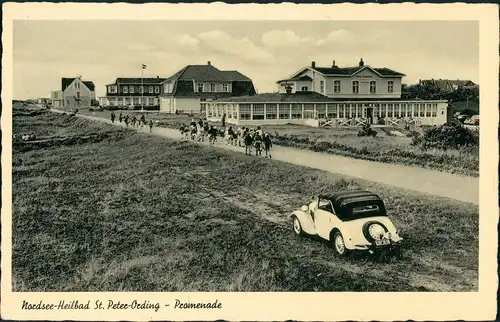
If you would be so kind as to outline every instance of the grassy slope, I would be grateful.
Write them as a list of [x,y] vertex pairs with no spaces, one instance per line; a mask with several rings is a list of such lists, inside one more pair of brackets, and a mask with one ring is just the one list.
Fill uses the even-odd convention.
[[[315,128],[297,125],[282,125],[280,126],[265,126],[264,129],[274,135],[274,143],[283,146],[295,147],[350,157],[380,162],[419,166],[454,173],[479,177],[479,149],[457,150],[451,149],[447,151],[435,149],[425,151],[418,147],[410,145],[411,138],[388,136],[380,130],[377,137],[357,137],[358,129],[354,128]],[[190,122],[191,118],[184,115],[166,115],[153,112],[146,117],[158,120],[157,126],[176,128],[182,123],[186,124]],[[81,111],[88,114],[109,118],[110,112],[95,112]],[[119,111],[114,114],[119,114]]]
[[[13,165],[13,278],[15,291],[341,291],[379,291],[472,290],[477,288],[478,234],[478,206],[409,192],[358,180],[354,181],[319,171],[196,145],[125,131],[117,131],[116,138],[108,137],[101,142],[83,145],[59,146],[20,153],[14,150]],[[379,193],[386,200],[389,213],[408,241],[405,259],[389,265],[365,259],[335,259],[325,243],[293,236],[287,215],[295,208],[306,202],[311,193],[357,187],[365,188]],[[112,126],[57,115],[34,117],[15,117],[14,132],[24,132],[70,134],[111,130]]]

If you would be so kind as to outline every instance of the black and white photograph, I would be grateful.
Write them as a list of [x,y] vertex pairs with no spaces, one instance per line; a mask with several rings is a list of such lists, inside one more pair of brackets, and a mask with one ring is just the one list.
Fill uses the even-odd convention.
[[[74,5],[65,20],[40,3],[29,18],[12,18],[8,26],[12,55],[1,76],[12,85],[2,90],[2,114],[3,150],[2,247],[9,247],[8,258],[2,258],[2,291],[17,295],[12,312],[24,318],[89,315],[92,319],[134,319],[203,319],[208,318],[245,319],[221,311],[254,312],[247,293],[270,305],[252,318],[307,319],[308,309],[313,317],[335,320],[349,315],[334,315],[325,294],[335,296],[336,306],[347,307],[338,300],[349,298],[350,314],[374,299],[379,304],[388,293],[406,305],[415,305],[406,295],[438,300],[442,294],[471,295],[468,305],[489,305],[478,317],[492,311],[493,299],[479,300],[495,291],[479,272],[486,266],[495,273],[497,240],[496,165],[485,162],[497,160],[498,146],[487,145],[486,133],[497,133],[498,14],[495,10],[482,21],[477,18],[488,6],[458,6],[456,17],[437,19],[443,10],[429,8],[430,19],[417,9],[413,20],[409,12],[393,10],[383,19],[384,8],[357,6],[365,16],[342,16],[328,8],[330,16],[315,8],[316,18],[291,19],[272,6],[233,7],[227,5],[209,15],[211,4],[199,9],[200,18],[179,19],[180,6],[160,20],[159,14],[148,17],[143,5],[123,5],[124,16],[112,12],[115,4],[99,6]],[[292,293],[298,300],[283,300],[277,307],[293,315],[271,313],[271,301]],[[302,299],[308,294],[316,303],[309,307]],[[299,17],[300,5],[289,11]],[[451,300],[447,308],[461,308]],[[373,10],[383,15],[370,19]],[[239,18],[226,18],[233,11]]]

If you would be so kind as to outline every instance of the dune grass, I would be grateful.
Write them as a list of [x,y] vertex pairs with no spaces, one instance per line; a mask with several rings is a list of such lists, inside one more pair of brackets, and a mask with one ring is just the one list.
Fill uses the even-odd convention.
[[[50,146],[23,152],[13,149],[13,291],[470,291],[477,290],[478,266],[478,206],[412,192],[261,158],[257,158],[185,142],[179,142],[126,130],[120,130],[95,143]],[[336,190],[356,188],[370,189],[384,197],[389,215],[406,239],[404,259],[388,264],[365,258],[336,259],[328,245],[312,238],[298,238],[293,235],[289,215],[296,208],[307,202],[312,194]],[[62,115],[14,117],[14,132],[30,131],[38,135],[83,135],[89,132],[112,131],[113,126]]]

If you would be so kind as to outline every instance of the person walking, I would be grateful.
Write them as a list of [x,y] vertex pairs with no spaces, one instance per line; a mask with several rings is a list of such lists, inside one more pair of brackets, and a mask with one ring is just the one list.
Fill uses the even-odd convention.
[[126,115],[124,121],[126,125],[126,127],[128,127],[129,121],[129,117],[130,116]]
[[149,123],[150,133],[152,133],[153,124],[153,120],[150,120]]
[[123,120],[123,116],[122,112],[120,112],[119,117],[119,121],[121,124]]
[[113,112],[111,112],[111,119],[112,123],[114,123],[115,117],[115,113]]
[[265,154],[266,159],[269,155],[269,158],[272,158],[271,153],[272,144],[270,135],[268,134],[270,133],[265,133],[263,141],[264,145]]

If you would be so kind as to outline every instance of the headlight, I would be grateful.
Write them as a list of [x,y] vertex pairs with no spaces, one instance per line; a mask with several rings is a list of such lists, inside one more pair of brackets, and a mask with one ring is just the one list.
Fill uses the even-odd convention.
[[384,236],[385,232],[384,228],[381,225],[377,224],[373,224],[368,227],[368,231],[370,235],[372,238],[377,240],[382,238]]

